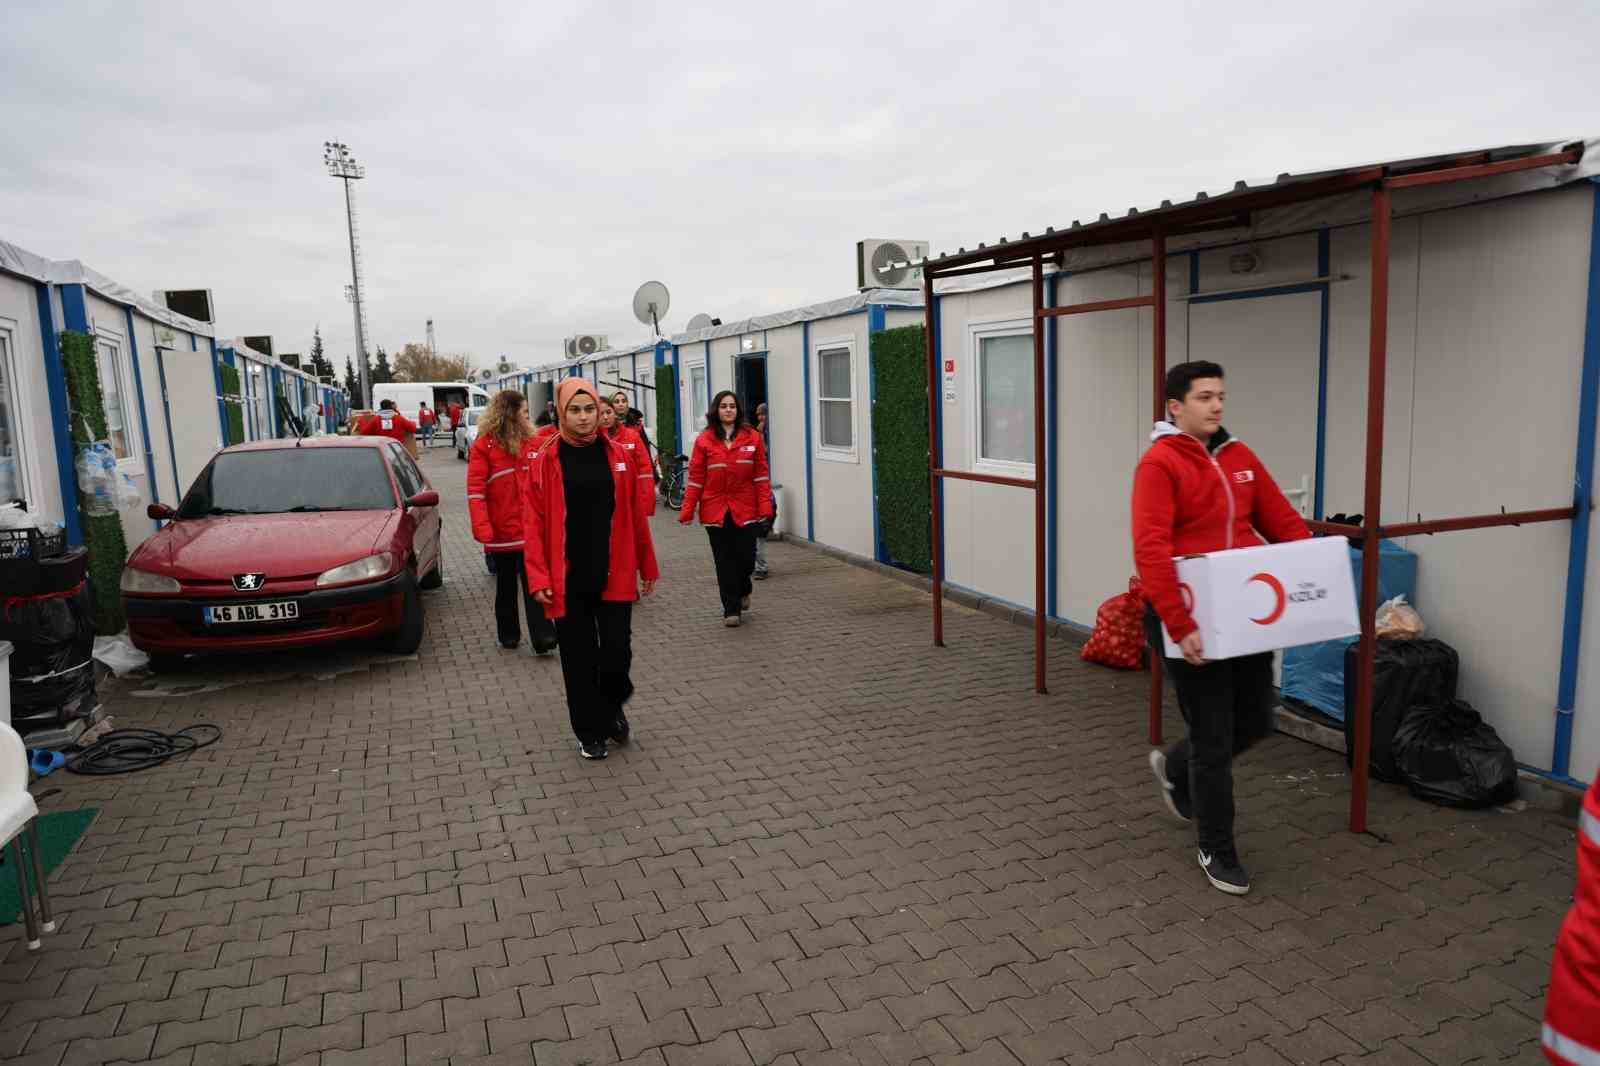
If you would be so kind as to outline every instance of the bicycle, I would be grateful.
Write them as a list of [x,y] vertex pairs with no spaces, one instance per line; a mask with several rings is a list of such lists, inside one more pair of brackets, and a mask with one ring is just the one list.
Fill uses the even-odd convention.
[[668,506],[675,510],[681,509],[686,492],[686,475],[688,455],[680,454],[675,457],[673,464],[664,470],[661,483],[661,490]]

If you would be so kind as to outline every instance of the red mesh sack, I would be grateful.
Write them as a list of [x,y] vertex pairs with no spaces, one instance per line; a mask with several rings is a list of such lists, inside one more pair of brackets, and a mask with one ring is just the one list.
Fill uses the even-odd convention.
[[1128,592],[1107,599],[1098,608],[1094,628],[1080,655],[1083,660],[1119,669],[1136,670],[1143,668],[1145,641],[1142,623],[1144,604],[1141,582],[1136,576],[1129,581]]

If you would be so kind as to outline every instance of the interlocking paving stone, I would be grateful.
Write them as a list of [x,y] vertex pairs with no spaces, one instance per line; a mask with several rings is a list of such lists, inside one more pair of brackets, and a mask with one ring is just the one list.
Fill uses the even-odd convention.
[[1423,805],[1392,786],[1373,786],[1370,837],[1344,832],[1348,779],[1341,757],[1280,735],[1238,762],[1239,844],[1255,880],[1240,900],[1211,891],[1194,865],[1192,831],[1165,818],[1144,769],[1144,678],[1082,664],[1070,643],[1050,643],[1049,697],[1033,695],[1028,633],[954,602],[946,605],[947,649],[932,648],[926,593],[798,545],[770,544],[775,577],[757,586],[747,626],[720,628],[706,540],[662,513],[653,526],[665,574],[657,596],[634,610],[634,743],[595,765],[575,758],[556,662],[498,649],[492,635],[492,586],[463,516],[464,467],[440,449],[422,460],[444,497],[447,585],[424,596],[430,627],[417,657],[353,649],[200,662],[174,678],[109,681],[101,697],[121,725],[169,729],[207,720],[225,729],[221,744],[155,771],[117,779],[65,778],[45,810],[96,805],[102,814],[52,880],[61,929],[36,956],[12,943],[0,957],[0,1051],[19,1063],[480,1063],[486,1066],[748,1066],[1208,1062],[1538,1062],[1538,1021],[1553,938],[1571,894],[1572,826],[1544,812],[1457,812]]

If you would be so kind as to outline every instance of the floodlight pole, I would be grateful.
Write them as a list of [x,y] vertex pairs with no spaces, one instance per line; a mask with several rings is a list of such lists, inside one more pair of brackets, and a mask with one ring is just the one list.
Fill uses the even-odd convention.
[[352,298],[354,313],[358,372],[363,406],[372,407],[371,383],[369,375],[358,249],[354,221],[351,181],[365,178],[364,166],[358,164],[346,144],[326,141],[324,161],[330,175],[342,179],[347,211],[347,229],[352,269]]

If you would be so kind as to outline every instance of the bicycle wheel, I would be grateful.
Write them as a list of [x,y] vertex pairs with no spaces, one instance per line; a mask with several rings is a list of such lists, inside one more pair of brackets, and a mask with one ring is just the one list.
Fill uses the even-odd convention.
[[670,507],[676,510],[682,507],[685,495],[685,485],[680,476],[674,476],[669,481],[667,487],[667,501]]

